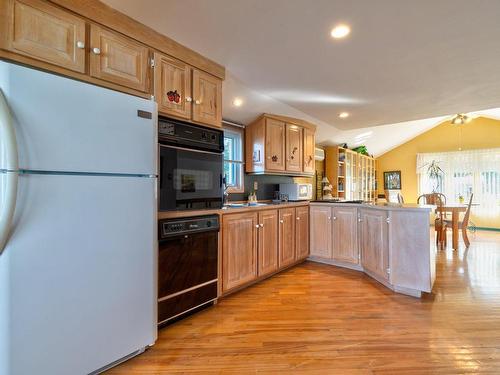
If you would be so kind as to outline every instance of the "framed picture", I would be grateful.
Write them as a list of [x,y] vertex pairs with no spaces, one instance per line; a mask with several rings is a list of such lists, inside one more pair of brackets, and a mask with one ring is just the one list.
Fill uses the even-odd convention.
[[384,172],[384,190],[401,190],[401,171],[387,171],[389,172]]

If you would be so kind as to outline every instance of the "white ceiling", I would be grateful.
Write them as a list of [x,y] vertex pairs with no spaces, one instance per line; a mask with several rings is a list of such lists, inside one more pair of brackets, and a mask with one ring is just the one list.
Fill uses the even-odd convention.
[[[371,153],[378,155],[437,124],[440,116],[498,107],[500,102],[500,21],[500,0],[472,0],[271,0],[103,0],[108,4],[147,25],[225,66],[228,73],[224,86],[224,118],[246,124],[264,111],[303,118],[318,124],[318,142],[323,143],[348,142],[352,147],[360,134],[373,132],[365,142]],[[329,36],[330,29],[340,21],[352,26],[352,34],[344,40],[336,41]],[[245,104],[239,108],[232,107],[232,99],[236,96],[243,98]],[[340,111],[348,111],[353,115],[344,121],[337,118]]]

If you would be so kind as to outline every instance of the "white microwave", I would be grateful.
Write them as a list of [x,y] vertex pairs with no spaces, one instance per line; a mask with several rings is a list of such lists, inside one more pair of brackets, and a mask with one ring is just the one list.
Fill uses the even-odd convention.
[[285,184],[279,184],[279,190],[280,194],[288,195],[288,200],[293,201],[307,200],[311,200],[313,191],[312,190],[312,184],[304,183],[289,183]]

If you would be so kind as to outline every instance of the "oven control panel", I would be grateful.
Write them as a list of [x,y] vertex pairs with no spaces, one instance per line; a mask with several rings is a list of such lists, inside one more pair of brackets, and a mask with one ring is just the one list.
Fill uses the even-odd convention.
[[218,215],[212,215],[208,216],[204,216],[187,218],[159,220],[159,235],[160,239],[166,238],[179,235],[206,231],[219,230],[219,219]]

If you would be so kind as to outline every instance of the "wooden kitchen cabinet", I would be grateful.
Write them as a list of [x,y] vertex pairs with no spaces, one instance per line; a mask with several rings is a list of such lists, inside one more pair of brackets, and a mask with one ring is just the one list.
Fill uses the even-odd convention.
[[308,173],[315,174],[315,134],[313,130],[304,127],[303,135],[304,143],[303,141],[304,146],[303,155],[303,172]]
[[2,32],[0,39],[4,49],[77,72],[84,73],[87,42],[86,37],[85,20],[50,4],[44,1],[34,0],[6,0],[1,6],[5,12],[3,19],[5,23],[1,26]]
[[149,58],[149,51],[147,47],[133,40],[122,35],[93,24],[91,25],[90,50],[90,75],[96,78],[143,92],[147,92],[149,88],[148,81],[148,70],[150,69]]
[[309,209],[308,205],[303,207],[297,207],[295,210],[296,221],[295,236],[296,255],[295,259],[299,260],[307,258],[309,255]]
[[310,209],[310,255],[321,258],[332,259],[332,208],[325,206],[311,206]]
[[388,280],[389,276],[389,257],[388,234],[388,219],[387,212],[381,210],[359,209],[360,217],[361,262],[364,270],[383,280]]
[[287,208],[285,209],[280,209],[279,212],[279,268],[285,267],[291,264],[295,261],[296,257],[295,252],[295,225],[296,219],[295,212],[295,208]]
[[188,120],[192,117],[192,89],[191,80],[192,68],[187,64],[181,61],[160,53],[154,53],[155,66],[154,73],[154,92],[155,98],[158,104],[158,112]]
[[247,173],[266,174],[299,175],[312,176],[314,171],[315,126],[304,121],[283,116],[264,114],[245,128],[246,158],[245,170]]
[[334,207],[333,209],[333,260],[355,264],[359,264],[359,255],[360,255],[358,243],[358,210],[354,207]]
[[294,172],[302,172],[303,165],[303,128],[297,126],[292,124],[286,124],[286,134],[285,138],[286,148],[286,170]]
[[257,252],[258,244],[258,230],[259,226],[258,219],[258,214],[255,212],[243,213],[223,215],[222,234],[222,271],[223,275],[222,286],[222,291],[225,292],[245,284],[253,280],[257,277],[257,262],[258,256]]
[[271,119],[265,119],[265,152],[266,156],[265,164],[267,171],[285,171],[285,123]]
[[222,127],[222,81],[219,79],[211,75],[196,69],[194,69],[192,78],[193,84],[193,101],[194,105],[193,110],[193,121],[218,127]]
[[267,210],[259,212],[258,217],[259,224],[258,235],[258,276],[264,276],[274,272],[278,269],[278,210]]

